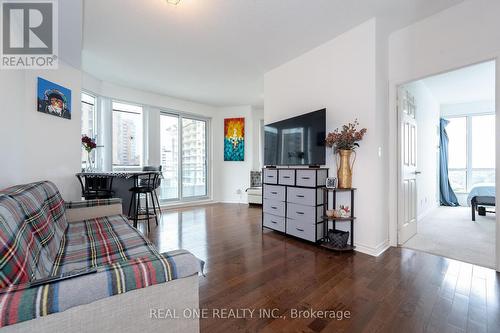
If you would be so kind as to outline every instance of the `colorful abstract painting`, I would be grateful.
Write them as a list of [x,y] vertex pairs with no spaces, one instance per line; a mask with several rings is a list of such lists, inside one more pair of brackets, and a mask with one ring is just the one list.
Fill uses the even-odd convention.
[[245,139],[245,118],[225,118],[224,121],[224,161],[244,161]]

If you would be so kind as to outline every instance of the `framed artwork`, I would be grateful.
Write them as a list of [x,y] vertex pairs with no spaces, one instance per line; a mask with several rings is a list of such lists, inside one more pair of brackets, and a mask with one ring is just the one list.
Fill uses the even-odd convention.
[[37,110],[40,112],[67,119],[71,119],[71,90],[49,81],[38,76],[37,95]]
[[244,161],[245,141],[245,118],[225,118],[224,121],[224,161]]

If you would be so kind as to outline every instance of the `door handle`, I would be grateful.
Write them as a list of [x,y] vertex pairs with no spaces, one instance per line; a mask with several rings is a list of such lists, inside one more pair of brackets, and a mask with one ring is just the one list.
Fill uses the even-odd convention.
[[415,175],[418,175],[422,173],[421,171],[417,171],[413,172]]

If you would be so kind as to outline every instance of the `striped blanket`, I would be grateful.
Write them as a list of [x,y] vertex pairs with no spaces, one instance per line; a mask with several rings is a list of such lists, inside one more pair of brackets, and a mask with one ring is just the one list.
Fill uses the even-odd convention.
[[181,250],[156,255],[146,256],[118,262],[98,267],[96,271],[88,274],[63,276],[58,280],[39,285],[30,285],[30,283],[16,285],[0,290],[0,327],[1,327],[63,311],[76,306],[93,302],[111,296],[169,281],[198,274],[202,269],[200,261],[189,252]]

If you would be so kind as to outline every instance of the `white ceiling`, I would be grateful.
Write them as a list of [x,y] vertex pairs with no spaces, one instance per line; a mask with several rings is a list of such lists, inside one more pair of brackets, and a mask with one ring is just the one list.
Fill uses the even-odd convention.
[[453,104],[482,101],[495,101],[495,62],[492,61],[478,64],[427,78],[422,80],[439,104]]
[[263,74],[375,16],[386,18],[390,30],[402,27],[463,1],[459,0],[182,0],[178,6],[167,4],[165,0],[84,0],[84,30],[83,69],[97,78],[139,89],[218,106],[263,104]]

